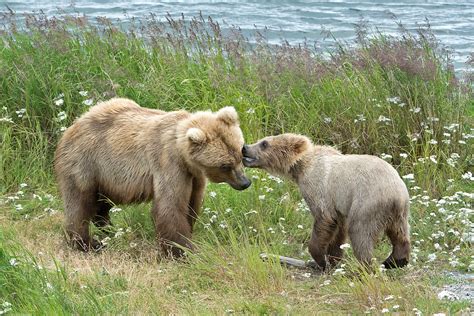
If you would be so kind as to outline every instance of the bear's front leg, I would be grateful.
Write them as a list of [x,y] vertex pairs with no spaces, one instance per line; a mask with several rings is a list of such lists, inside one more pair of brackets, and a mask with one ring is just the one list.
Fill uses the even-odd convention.
[[206,185],[206,179],[203,177],[194,177],[192,181],[192,191],[189,206],[188,221],[190,225],[192,230],[195,222],[199,214],[203,201],[204,193]]
[[326,256],[328,251],[328,247],[330,243],[333,239],[335,232],[333,231],[335,223],[333,220],[320,217],[315,220],[312,233],[311,238],[308,245],[308,249],[311,255],[321,270],[325,270],[327,265]]
[[166,255],[178,258],[184,255],[184,250],[175,244],[192,250],[194,248],[190,240],[192,233],[191,226],[188,220],[189,204],[192,189],[188,179],[182,179],[185,181],[177,181],[179,177],[170,178],[164,177],[171,180],[167,183],[160,181],[155,185],[154,199],[153,203],[152,214],[158,239],[162,248]]

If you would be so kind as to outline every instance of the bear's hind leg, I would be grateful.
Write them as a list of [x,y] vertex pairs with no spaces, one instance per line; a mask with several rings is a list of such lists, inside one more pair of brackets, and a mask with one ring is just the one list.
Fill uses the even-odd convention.
[[80,250],[87,251],[91,249],[99,249],[101,243],[91,238],[89,230],[89,224],[92,217],[96,212],[96,195],[95,190],[81,190],[73,184],[72,180],[62,187],[62,192],[65,208],[65,226],[69,239],[73,246]]
[[378,225],[369,219],[366,220],[360,219],[348,223],[349,229],[349,235],[354,254],[359,261],[361,263],[367,266],[369,265],[372,259],[374,247],[379,235],[379,229]]
[[389,269],[394,268],[398,268],[406,266],[409,262],[410,246],[409,227],[406,219],[398,218],[387,228],[386,233],[390,240],[393,247],[392,252],[388,258],[383,262],[385,268]]
[[97,211],[92,220],[95,226],[101,229],[112,225],[110,218],[110,210],[112,206],[105,198],[99,194],[97,201],[96,211],[97,209]]

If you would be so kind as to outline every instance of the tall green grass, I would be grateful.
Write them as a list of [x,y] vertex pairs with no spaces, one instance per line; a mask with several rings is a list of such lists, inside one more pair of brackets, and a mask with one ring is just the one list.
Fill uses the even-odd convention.
[[[0,102],[4,119],[1,124],[2,134],[2,192],[11,190],[18,180],[27,176],[35,183],[50,182],[52,154],[62,129],[88,108],[84,101],[95,103],[117,95],[132,98],[143,106],[172,110],[183,108],[191,111],[233,105],[238,109],[247,142],[251,142],[265,135],[291,131],[306,134],[316,142],[334,145],[346,153],[390,154],[402,173],[416,171],[419,181],[432,192],[445,189],[446,178],[465,171],[470,158],[467,144],[459,144],[468,123],[467,109],[472,103],[468,86],[461,84],[454,76],[445,57],[428,37],[405,33],[396,38],[379,35],[361,40],[355,48],[341,48],[328,58],[306,46],[270,45],[262,38],[252,46],[237,30],[225,36],[216,22],[199,17],[189,22],[168,18],[168,24],[151,19],[137,23],[125,31],[102,19],[93,25],[84,18],[65,17],[60,19],[31,15],[26,18],[27,23],[18,25],[14,16],[6,20],[0,45]],[[413,164],[421,157],[427,158],[434,155],[438,164],[424,164],[422,173]],[[446,164],[446,159],[454,152],[461,155],[455,167]],[[400,159],[399,153],[408,153],[408,159]],[[87,91],[87,96],[80,96],[79,91]]]

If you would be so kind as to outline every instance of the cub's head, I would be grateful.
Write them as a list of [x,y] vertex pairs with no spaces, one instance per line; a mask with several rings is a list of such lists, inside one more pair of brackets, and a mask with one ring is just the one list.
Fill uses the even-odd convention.
[[242,150],[243,156],[243,162],[246,167],[257,168],[263,169],[271,173],[285,176],[289,175],[290,170],[302,156],[311,146],[311,141],[305,136],[287,133],[276,136],[266,137],[251,145],[244,145]]
[[232,186],[234,189],[243,190],[249,187],[252,182],[244,175],[242,160],[242,149],[244,142],[242,132],[239,126],[238,114],[233,107],[225,107],[214,113],[206,112],[199,112],[192,114],[183,127],[181,126],[182,134],[180,142],[187,162],[194,168],[203,171],[210,181],[218,183],[225,182]]

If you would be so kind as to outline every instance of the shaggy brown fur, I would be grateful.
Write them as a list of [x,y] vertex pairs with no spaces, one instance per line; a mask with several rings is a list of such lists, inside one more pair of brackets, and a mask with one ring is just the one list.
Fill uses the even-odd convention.
[[59,142],[55,155],[55,170],[65,208],[65,225],[71,240],[84,251],[101,245],[90,237],[89,224],[91,220],[99,228],[110,224],[109,212],[111,205],[107,201],[119,204],[153,201],[152,213],[158,237],[167,253],[180,257],[183,252],[177,247],[173,247],[172,242],[192,249],[190,239],[194,222],[200,210],[207,177],[213,182],[226,182],[236,189],[243,190],[251,184],[243,172],[241,149],[243,145],[243,138],[236,111],[231,107],[224,108],[215,113],[207,112],[189,113],[185,111],[167,112],[143,108],[131,100],[116,98],[94,106],[67,129]]
[[267,137],[252,145],[244,146],[243,150],[245,166],[265,169],[271,173],[291,178],[297,183],[315,219],[312,235],[309,244],[309,251],[316,262],[323,270],[328,264],[334,264],[342,257],[343,251],[340,247],[344,242],[348,233],[356,257],[363,263],[369,263],[372,258],[373,248],[381,233],[385,231],[393,246],[393,251],[383,264],[388,268],[405,266],[409,261],[410,243],[408,219],[409,213],[409,196],[405,185],[394,168],[378,157],[366,155],[343,155],[334,148],[323,146],[314,146],[308,138],[293,134],[284,134],[279,136]]

